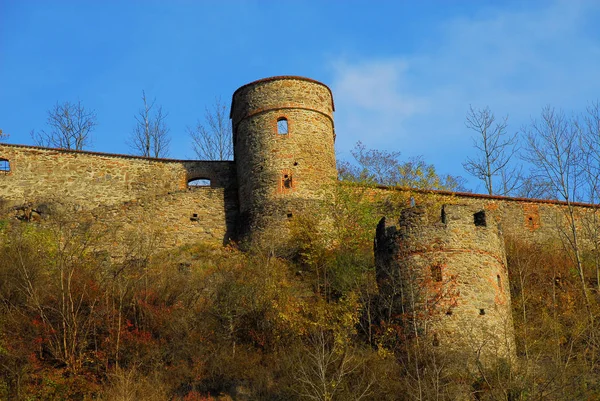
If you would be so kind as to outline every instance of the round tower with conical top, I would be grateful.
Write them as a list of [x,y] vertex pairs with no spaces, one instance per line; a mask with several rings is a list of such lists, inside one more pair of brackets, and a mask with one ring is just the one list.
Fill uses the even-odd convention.
[[233,132],[234,154],[237,170],[240,211],[240,229],[243,236],[270,226],[277,226],[292,218],[297,213],[308,210],[327,199],[337,178],[337,173],[334,146],[335,136],[333,115],[334,105],[331,91],[326,85],[311,79],[294,76],[279,76],[259,80],[245,85],[236,90],[232,98],[231,115]]

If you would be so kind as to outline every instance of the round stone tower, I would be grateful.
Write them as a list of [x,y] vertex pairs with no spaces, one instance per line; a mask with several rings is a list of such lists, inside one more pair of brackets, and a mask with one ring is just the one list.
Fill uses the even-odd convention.
[[296,213],[307,209],[326,199],[337,177],[334,144],[335,138],[333,116],[334,106],[331,90],[324,84],[307,78],[291,76],[279,76],[259,80],[240,87],[233,95],[231,110],[235,162],[237,169],[241,230],[242,235],[270,226],[276,226],[289,219]]
[[511,358],[515,356],[515,342],[511,311],[508,275],[503,240],[495,220],[483,208],[472,205],[444,205],[439,216],[428,216],[422,207],[413,207],[403,210],[397,224],[389,224],[384,217],[376,228],[375,251],[377,278],[381,297],[394,316],[399,316],[408,337],[418,336],[427,339],[430,345],[446,352],[460,353],[462,366],[472,366],[477,362],[495,362],[499,358]]

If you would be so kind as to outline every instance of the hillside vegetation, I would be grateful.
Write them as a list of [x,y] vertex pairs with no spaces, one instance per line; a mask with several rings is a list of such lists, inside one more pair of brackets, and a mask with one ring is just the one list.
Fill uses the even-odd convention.
[[[600,313],[597,291],[592,292],[594,322],[589,321],[571,255],[559,243],[536,248],[508,238],[507,247],[514,319],[518,345],[518,361],[499,360],[492,366],[482,366],[475,372],[455,368],[460,359],[426,343],[406,338],[398,315],[388,318],[378,298],[373,259],[373,234],[380,215],[397,215],[394,205],[407,204],[401,198],[392,203],[379,202],[367,189],[341,185],[335,205],[307,216],[295,216],[289,227],[290,239],[282,240],[281,233],[266,231],[242,252],[236,245],[222,248],[201,243],[165,253],[153,252],[160,235],[142,230],[130,234],[122,245],[125,256],[113,259],[107,250],[115,246],[113,235],[90,222],[56,215],[42,225],[3,220],[0,226],[0,399],[5,400],[374,400],[589,400],[600,399],[599,334],[597,323]],[[586,266],[592,271],[593,255],[585,255]]]

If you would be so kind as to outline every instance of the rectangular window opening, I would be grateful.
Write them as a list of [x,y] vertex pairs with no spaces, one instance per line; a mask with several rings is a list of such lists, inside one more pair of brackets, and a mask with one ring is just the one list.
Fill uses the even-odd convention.
[[279,135],[286,135],[289,133],[288,120],[285,118],[279,118],[277,121],[277,131]]
[[4,159],[0,159],[0,174],[8,174],[10,171],[10,164],[8,160]]
[[284,174],[283,180],[283,184],[284,188],[289,189],[293,188],[292,187],[292,178],[290,174]]
[[479,227],[483,227],[487,226],[486,222],[486,218],[485,211],[484,212],[483,210],[476,213],[474,213],[474,225]]

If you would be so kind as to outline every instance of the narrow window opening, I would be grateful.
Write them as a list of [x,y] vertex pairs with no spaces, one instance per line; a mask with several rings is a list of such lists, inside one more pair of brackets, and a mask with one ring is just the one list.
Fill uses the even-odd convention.
[[485,315],[485,309],[481,308],[483,309],[479,309],[479,315]]
[[285,118],[279,118],[277,121],[277,128],[278,134],[282,135],[286,135],[289,133],[288,128],[288,120]]
[[298,162],[294,162],[293,165],[296,166],[298,165]]
[[287,174],[284,174],[283,180],[283,184],[284,188],[289,189],[293,188],[292,187],[292,179],[291,175]]
[[10,164],[8,160],[4,159],[0,159],[0,173],[7,174],[10,172]]
[[447,316],[451,316],[453,315],[453,311],[452,310],[448,310],[446,313]]
[[204,187],[204,188],[212,186],[211,185],[211,181],[212,180],[203,178],[201,179],[195,179],[188,182],[188,188],[199,188]]
[[501,279],[500,275],[497,275],[497,284],[499,288],[503,288],[501,286]]
[[486,218],[485,211],[479,211],[473,215],[474,217],[474,222],[475,226],[479,226],[484,227],[487,225],[486,222]]
[[190,216],[190,220],[194,222],[199,221],[199,218],[197,213],[193,213],[192,216],[191,218]]
[[287,212],[287,218],[290,219],[294,216],[293,215],[290,211],[288,214]]
[[444,224],[446,224],[447,218],[446,214],[445,209],[446,208],[442,207],[441,212],[441,222]]
[[441,282],[443,278],[442,275],[442,271],[441,266],[437,265],[433,265],[435,266],[431,266],[431,273],[432,279],[436,282]]

